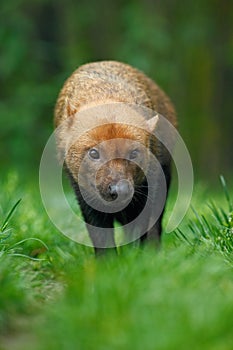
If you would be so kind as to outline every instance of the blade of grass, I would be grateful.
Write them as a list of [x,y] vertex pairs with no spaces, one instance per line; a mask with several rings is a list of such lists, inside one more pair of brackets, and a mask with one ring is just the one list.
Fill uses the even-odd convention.
[[221,225],[223,225],[223,221],[215,204],[212,200],[209,205],[208,203],[208,206],[212,212],[213,216],[217,222]]
[[49,250],[48,246],[41,240],[38,238],[30,237],[32,238],[27,238],[20,241],[11,246],[10,248],[13,249],[17,246],[22,244],[28,241],[37,241],[41,243],[47,250]]
[[189,245],[193,246],[193,245],[189,240],[179,228],[177,230],[182,237]]
[[47,260],[43,258],[35,258],[25,254],[17,253],[9,253],[8,256],[12,256],[16,257],[14,256],[26,258],[34,261],[38,261]]
[[220,211],[222,215],[225,220],[227,228],[228,226],[229,228],[229,217],[226,213],[221,207],[220,210]]
[[221,174],[220,179],[223,189],[224,193],[229,206],[229,211],[231,212],[233,211],[233,207],[229,193],[224,177]]
[[201,226],[201,228],[203,224],[201,216],[200,216],[193,206],[191,206],[191,208],[193,212],[196,217],[196,218]]
[[12,208],[9,212],[0,229],[1,233],[2,232],[7,228],[9,221],[17,207],[21,201],[23,199],[19,199],[14,205]]
[[212,229],[209,223],[204,215],[202,215],[202,218],[205,223],[205,224],[208,229],[208,235],[213,237],[214,236],[212,230]]

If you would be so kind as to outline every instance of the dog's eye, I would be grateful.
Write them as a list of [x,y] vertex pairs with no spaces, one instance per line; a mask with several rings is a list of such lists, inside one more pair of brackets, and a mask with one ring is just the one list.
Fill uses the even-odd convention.
[[132,160],[137,158],[139,154],[139,150],[138,149],[134,149],[136,150],[133,150],[130,152],[129,159]]
[[100,158],[100,155],[97,149],[93,148],[91,149],[90,149],[88,153],[91,159],[92,159],[96,160]]

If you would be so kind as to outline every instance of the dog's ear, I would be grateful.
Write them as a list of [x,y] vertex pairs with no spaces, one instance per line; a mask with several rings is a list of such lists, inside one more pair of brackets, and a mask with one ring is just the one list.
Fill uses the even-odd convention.
[[157,113],[157,115],[153,117],[146,121],[147,128],[148,132],[153,133],[156,127],[157,123],[159,119],[159,115]]

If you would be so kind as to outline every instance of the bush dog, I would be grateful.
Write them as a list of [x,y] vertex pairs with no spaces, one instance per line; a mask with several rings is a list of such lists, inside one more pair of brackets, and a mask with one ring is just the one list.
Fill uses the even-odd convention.
[[[55,109],[55,126],[57,130],[57,148],[76,195],[84,219],[96,253],[101,253],[110,247],[116,250],[114,236],[114,222],[117,221],[125,227],[126,243],[137,239],[140,243],[147,239],[158,242],[161,235],[161,222],[170,181],[170,172],[171,155],[163,143],[155,136],[154,131],[159,128],[160,116],[176,127],[176,117],[174,108],[170,100],[162,90],[149,78],[138,70],[126,64],[114,61],[102,61],[82,65],[66,81],[59,95]],[[173,136],[168,134],[167,139],[173,144]]]

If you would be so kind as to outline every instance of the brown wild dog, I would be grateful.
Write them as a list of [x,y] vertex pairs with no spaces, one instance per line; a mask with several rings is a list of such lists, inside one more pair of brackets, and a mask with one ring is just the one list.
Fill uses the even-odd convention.
[[[113,61],[103,61],[82,65],[66,81],[59,95],[55,110],[55,125],[57,129],[57,142],[58,152],[64,163],[64,167],[71,181],[94,247],[97,254],[105,251],[108,246],[115,249],[114,232],[114,222],[117,221],[125,227],[126,242],[134,241],[137,237],[141,241],[148,239],[158,242],[161,235],[161,222],[170,183],[170,172],[171,154],[154,132],[160,127],[160,115],[176,127],[176,117],[174,108],[170,100],[160,88],[149,78],[138,70],[126,64]],[[174,142],[173,136],[168,133],[167,138],[172,146]]]

